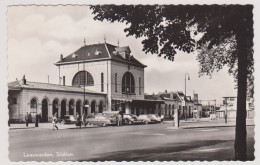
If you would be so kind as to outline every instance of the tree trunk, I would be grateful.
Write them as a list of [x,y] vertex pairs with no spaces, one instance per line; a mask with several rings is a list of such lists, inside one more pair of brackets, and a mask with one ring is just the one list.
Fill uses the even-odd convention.
[[237,96],[237,112],[236,121],[235,142],[235,146],[234,144],[235,152],[235,160],[239,160],[243,161],[247,160],[247,146],[246,139],[247,135],[246,126],[246,109],[247,89],[247,77],[248,69],[247,71],[248,61],[248,57],[247,59],[248,53],[247,48],[248,44],[247,43],[248,39],[245,31],[244,33],[242,28],[241,31],[237,35],[237,39],[238,59],[238,79],[237,85],[238,89]]

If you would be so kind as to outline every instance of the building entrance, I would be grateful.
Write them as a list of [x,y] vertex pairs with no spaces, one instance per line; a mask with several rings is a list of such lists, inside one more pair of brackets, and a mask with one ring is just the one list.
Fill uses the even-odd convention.
[[44,122],[48,122],[48,102],[45,98],[42,102],[42,116],[41,121]]
[[61,103],[61,119],[63,119],[66,114],[66,102],[64,99]]

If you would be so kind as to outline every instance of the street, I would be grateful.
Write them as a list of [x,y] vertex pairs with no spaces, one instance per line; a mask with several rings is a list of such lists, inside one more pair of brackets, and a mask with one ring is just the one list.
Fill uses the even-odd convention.
[[[9,157],[11,161],[64,161],[68,160],[77,161],[96,161],[113,160],[117,161],[144,160],[148,160],[152,161],[157,160],[161,161],[178,160],[232,160],[234,154],[233,145],[234,147],[235,126],[224,127],[220,126],[214,127],[190,127],[176,128],[169,122],[158,124],[140,125],[124,126],[120,127],[112,126],[106,127],[80,128],[58,130],[34,128],[30,129],[17,129],[9,130]],[[248,160],[254,160],[254,126],[247,126],[248,156]]]

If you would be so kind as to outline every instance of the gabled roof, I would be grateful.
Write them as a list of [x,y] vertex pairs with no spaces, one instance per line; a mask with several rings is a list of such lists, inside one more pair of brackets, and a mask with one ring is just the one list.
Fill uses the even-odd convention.
[[[26,84],[23,84],[22,81],[16,81],[8,83],[8,89],[11,90],[20,90],[25,89],[40,90],[55,91],[68,92],[72,92],[83,93],[84,89],[80,87],[69,86],[65,86],[56,84],[43,83],[39,82],[33,82],[27,81]],[[85,93],[93,94],[97,94],[106,95],[103,93],[101,93],[93,91],[86,89],[85,88]]]
[[124,58],[120,55],[113,54],[119,47],[106,43],[99,43],[101,44],[96,44],[83,46],[76,51],[63,58],[62,60],[61,60],[54,64],[57,65],[61,65],[69,63],[79,62],[88,61],[101,60],[105,60],[109,59],[138,66],[143,67],[147,67],[136,59],[132,56],[131,56],[129,60]]
[[161,98],[167,100],[174,100],[181,101],[181,99],[178,95],[177,92],[166,92],[168,93],[164,92],[162,92],[157,95],[160,95]]
[[154,100],[158,100],[159,99],[160,101],[160,97],[157,95],[153,95],[145,94],[144,97],[145,99]]

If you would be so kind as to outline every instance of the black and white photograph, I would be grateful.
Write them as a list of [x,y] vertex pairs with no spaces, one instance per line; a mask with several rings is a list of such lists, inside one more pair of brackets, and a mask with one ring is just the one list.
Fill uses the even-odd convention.
[[3,99],[5,104],[1,105],[1,112],[6,114],[7,119],[3,120],[6,128],[9,162],[60,162],[135,161],[153,161],[210,161],[243,161],[255,163],[256,157],[255,123],[256,119],[256,67],[257,61],[255,57],[255,3],[235,4],[155,4],[101,4],[39,4],[14,4],[6,5],[6,46],[5,50],[6,81]]

